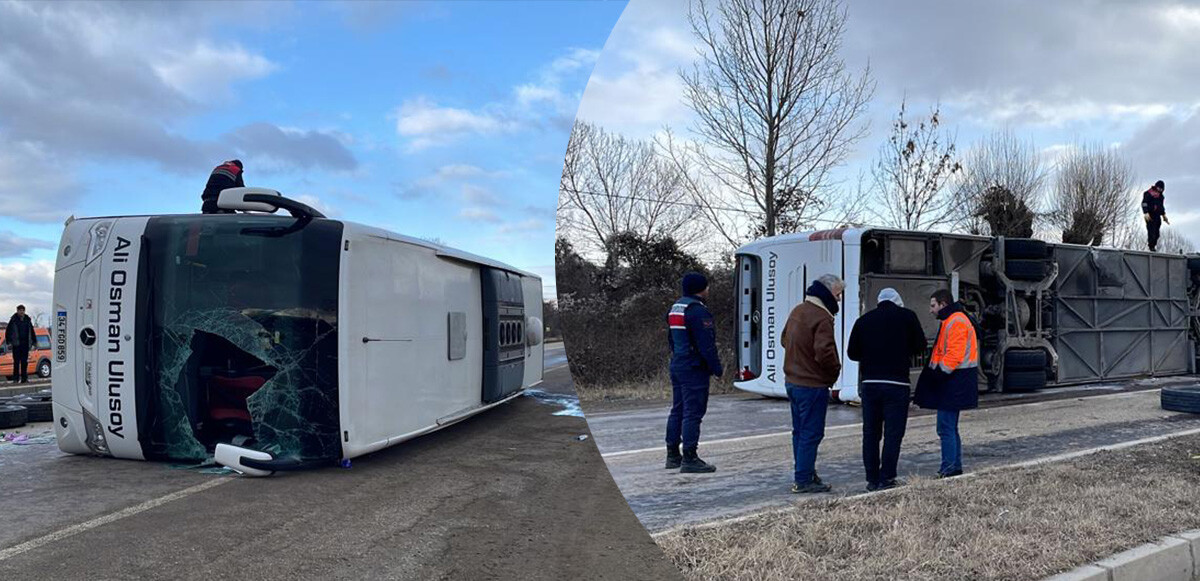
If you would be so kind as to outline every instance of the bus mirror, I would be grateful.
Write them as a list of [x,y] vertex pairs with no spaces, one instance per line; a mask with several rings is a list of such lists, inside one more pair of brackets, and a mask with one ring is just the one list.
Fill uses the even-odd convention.
[[216,447],[214,457],[217,463],[248,476],[270,476],[273,472],[243,465],[243,460],[250,460],[268,461],[273,460],[272,455],[266,452],[258,451],[219,442]]
[[274,213],[280,206],[262,201],[247,201],[247,196],[261,195],[274,196],[282,198],[280,192],[266,188],[248,187],[241,188],[230,188],[221,191],[218,198],[218,207],[222,209],[242,211],[252,211]]
[[528,317],[526,325],[526,342],[528,346],[536,346],[542,344],[544,338],[543,323],[538,317]]

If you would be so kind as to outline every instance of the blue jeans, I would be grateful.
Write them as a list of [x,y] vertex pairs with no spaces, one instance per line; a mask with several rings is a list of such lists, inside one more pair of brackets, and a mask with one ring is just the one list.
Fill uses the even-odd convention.
[[806,387],[785,383],[790,404],[792,420],[792,438],[794,457],[794,482],[800,486],[811,482],[815,473],[815,463],[818,447],[824,436],[825,424],[830,394],[829,389],[824,387],[818,388]]
[[706,412],[709,395],[709,373],[693,371],[671,371],[672,391],[672,405],[669,415],[666,430],[666,444],[673,447],[682,443],[683,449],[694,449],[698,447],[701,421]]
[[947,474],[962,471],[962,446],[958,428],[960,411],[956,410],[937,410],[937,433],[941,442],[941,466],[939,470],[939,474]]

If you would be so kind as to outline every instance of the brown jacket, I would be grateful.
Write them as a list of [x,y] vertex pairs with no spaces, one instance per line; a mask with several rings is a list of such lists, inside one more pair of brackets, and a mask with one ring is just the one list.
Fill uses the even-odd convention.
[[807,387],[830,387],[837,381],[841,370],[841,362],[834,338],[834,318],[816,297],[810,297],[792,309],[780,340],[785,352],[784,370],[787,383]]

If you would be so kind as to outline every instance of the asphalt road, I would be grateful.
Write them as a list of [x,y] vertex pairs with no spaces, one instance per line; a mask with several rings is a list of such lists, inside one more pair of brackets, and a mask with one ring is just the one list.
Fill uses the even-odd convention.
[[[53,443],[0,447],[0,579],[121,579],[144,578],[203,579],[501,579],[593,579],[678,578],[678,574],[638,522],[616,488],[591,438],[585,421],[576,415],[555,415],[574,394],[560,344],[546,351],[547,373],[540,391],[425,437],[356,460],[350,469],[333,468],[254,479],[176,469],[164,464],[73,456],[60,453]],[[48,428],[34,425],[33,436]]]
[[[662,433],[667,410],[665,406],[589,414],[589,423],[614,478],[642,523],[653,532],[783,506],[802,498],[789,493],[793,466],[788,403],[782,400],[736,395],[712,397],[702,428],[700,455],[719,469],[711,475],[684,475],[663,469]],[[981,409],[964,412],[959,426],[964,444],[964,464],[967,471],[1008,465],[1200,428],[1200,415],[1178,414],[1160,409],[1158,387],[1166,383],[1195,382],[1195,378],[1133,382],[1051,390],[1037,394],[984,396]],[[861,457],[861,414],[857,408],[837,404],[829,408],[826,436],[819,450],[817,469],[822,479],[834,486],[833,496],[866,492]],[[932,413],[912,407],[899,468],[901,476],[935,476],[941,457]]]

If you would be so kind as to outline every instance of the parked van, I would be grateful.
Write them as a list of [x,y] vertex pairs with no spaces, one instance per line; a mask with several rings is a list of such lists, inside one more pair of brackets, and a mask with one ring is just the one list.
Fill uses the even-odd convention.
[[[35,348],[29,351],[27,374],[32,377],[50,378],[52,370],[51,360],[52,356],[50,330],[45,328],[35,328]],[[12,379],[15,375],[13,356],[9,346],[0,342],[0,374],[6,379]]]
[[[212,460],[249,475],[339,462],[381,449],[441,428],[508,401],[542,380],[542,280],[537,276],[483,257],[356,223],[328,219],[310,207],[263,188],[233,188],[220,193],[219,207],[246,213],[92,218],[68,222],[59,247],[54,292],[53,422],[61,450],[122,458],[200,462]],[[282,208],[292,216],[271,215]]]

